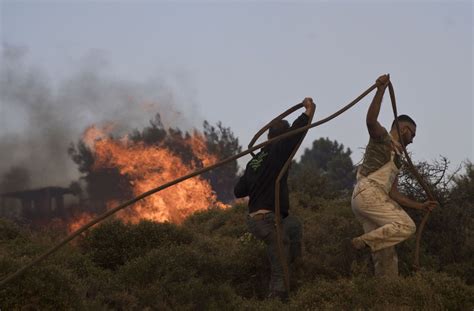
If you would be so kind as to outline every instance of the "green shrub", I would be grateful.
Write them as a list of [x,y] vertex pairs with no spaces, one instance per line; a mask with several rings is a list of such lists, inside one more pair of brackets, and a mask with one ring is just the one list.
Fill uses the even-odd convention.
[[10,240],[18,238],[23,237],[25,236],[25,232],[17,225],[12,222],[2,218],[0,218],[0,241],[3,241]]
[[185,227],[189,228],[194,232],[199,232],[208,235],[210,234],[237,238],[243,235],[247,231],[246,224],[247,205],[238,204],[227,209],[213,208],[206,211],[200,211],[188,217],[183,224]]
[[[399,246],[400,270],[407,276],[392,280],[372,278],[370,251],[355,252],[345,243],[362,232],[362,228],[352,215],[348,197],[335,200],[322,199],[318,208],[307,208],[294,204],[290,211],[304,223],[304,256],[298,269],[291,274],[292,289],[288,303],[265,299],[270,273],[264,245],[245,230],[246,205],[240,205],[227,209],[212,209],[192,215],[181,225],[145,221],[135,225],[114,221],[107,222],[92,229],[79,243],[68,245],[0,291],[0,308],[5,309],[17,309],[34,306],[43,309],[96,309],[223,310],[346,310],[358,309],[393,310],[469,310],[473,308],[473,287],[465,283],[473,269],[467,260],[446,265],[430,250],[431,241],[423,240],[422,263],[427,271],[415,274],[411,266],[415,239],[410,239]],[[0,240],[0,278],[14,272],[51,246],[60,238],[54,231],[29,232],[9,223],[0,225],[7,228],[5,238]],[[441,269],[449,274],[434,272]],[[465,244],[462,250],[470,250]]]
[[226,271],[222,269],[223,265],[217,253],[212,251],[212,245],[206,251],[190,245],[170,245],[150,251],[147,255],[137,258],[129,262],[117,271],[117,276],[120,283],[126,284],[129,289],[134,292],[138,299],[132,305],[126,307],[139,308],[161,306],[166,309],[193,310],[197,308],[210,309],[217,309],[233,305],[232,301],[238,298],[231,286],[224,280]]
[[149,251],[162,245],[191,243],[192,239],[192,234],[183,227],[168,223],[157,223],[149,221],[142,221],[136,225],[126,224],[118,220],[113,220],[105,223],[91,230],[81,243],[81,247],[84,252],[90,255],[94,262],[100,267],[113,270],[134,258],[141,256]]
[[371,310],[470,310],[474,305],[474,295],[473,288],[466,285],[460,279],[450,277],[444,274],[432,273],[419,273],[411,277],[402,277],[394,279],[361,277],[352,279],[341,279],[329,281],[321,280],[305,284],[292,298],[289,305],[289,309],[302,310],[352,310],[356,309]]
[[[0,289],[0,306],[6,310],[23,308],[27,307],[42,309],[69,309],[75,307],[81,306],[81,291],[82,287],[80,281],[69,271],[54,263],[43,263],[43,264],[33,268],[20,277],[10,282],[5,287]],[[10,265],[10,267],[18,268],[18,265]]]

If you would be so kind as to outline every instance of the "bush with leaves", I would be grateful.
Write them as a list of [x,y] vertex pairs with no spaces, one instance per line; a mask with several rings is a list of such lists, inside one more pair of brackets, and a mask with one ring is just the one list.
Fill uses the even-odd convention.
[[288,307],[289,310],[377,310],[468,310],[474,306],[474,288],[466,285],[459,279],[444,274],[429,272],[423,272],[416,275],[404,278],[391,279],[379,278],[356,277],[352,279],[318,280],[307,284],[298,291],[291,301]]
[[[471,164],[464,174],[456,176],[445,205],[431,215],[422,242],[421,262],[424,270],[416,273],[411,266],[415,241],[414,236],[398,246],[401,277],[392,280],[373,278],[372,265],[369,251],[355,252],[347,245],[349,240],[363,231],[352,214],[349,195],[331,199],[319,197],[317,206],[303,204],[293,193],[290,212],[301,219],[304,225],[304,255],[297,269],[292,270],[290,299],[288,303],[265,299],[270,273],[263,244],[246,231],[246,204],[239,204],[227,209],[214,208],[191,215],[180,225],[165,223],[142,222],[137,224],[124,224],[117,220],[105,222],[91,229],[79,242],[66,247],[0,290],[0,307],[5,310],[33,306],[43,309],[136,309],[283,310],[343,309],[408,310],[470,310],[474,307],[472,221],[474,190],[474,172]],[[5,221],[0,221],[0,279],[13,272],[53,245],[60,237],[60,233],[51,231],[34,232]]]
[[81,249],[90,256],[95,264],[103,268],[114,270],[130,260],[144,255],[151,250],[164,245],[166,246],[174,244],[190,244],[193,240],[193,235],[186,228],[177,226],[169,223],[157,223],[149,221],[142,221],[136,225],[126,224],[118,220],[112,220],[104,223],[88,233],[83,239],[80,244]]

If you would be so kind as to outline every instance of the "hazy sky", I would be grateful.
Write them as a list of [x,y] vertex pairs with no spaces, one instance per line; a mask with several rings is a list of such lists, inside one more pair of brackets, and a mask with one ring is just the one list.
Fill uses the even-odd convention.
[[[94,122],[120,120],[125,128],[145,126],[156,111],[165,115],[165,124],[179,127],[200,126],[204,118],[213,123],[220,121],[231,128],[245,147],[257,130],[275,116],[308,96],[313,97],[317,105],[316,120],[325,117],[349,102],[370,86],[381,73],[390,73],[396,92],[399,112],[413,117],[418,125],[417,137],[410,147],[415,161],[436,159],[443,154],[455,165],[466,159],[474,160],[473,90],[473,5],[471,1],[352,1],[278,2],[236,1],[226,4],[215,2],[105,1],[1,1],[2,79],[0,139],[2,143],[0,173],[9,165],[33,162],[33,150],[42,150],[44,135],[60,131],[60,138],[51,138],[47,145],[60,141],[58,150],[66,149],[69,142],[76,141],[84,128]],[[357,106],[332,122],[310,131],[301,150],[319,137],[328,137],[352,148],[354,162],[359,161],[368,138],[365,126],[365,114],[373,93]],[[73,177],[74,164],[65,160],[59,175],[46,181],[58,183]],[[387,92],[380,117],[381,122],[388,127],[393,117]],[[31,129],[32,124],[47,125],[41,130]],[[53,170],[45,165],[40,174]],[[46,153],[43,161],[51,156]]]

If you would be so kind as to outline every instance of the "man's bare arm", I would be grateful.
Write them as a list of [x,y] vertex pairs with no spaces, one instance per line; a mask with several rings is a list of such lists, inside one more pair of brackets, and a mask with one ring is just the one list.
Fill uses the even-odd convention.
[[378,118],[383,97],[385,90],[388,85],[389,81],[389,74],[383,75],[379,77],[376,81],[377,87],[377,91],[374,97],[367,113],[366,122],[369,134],[373,138],[377,139],[383,136],[386,130],[382,126],[378,121]]
[[435,208],[439,206],[439,203],[436,201],[432,201],[418,202],[411,199],[406,196],[398,191],[398,186],[397,188],[398,180],[395,180],[395,181],[392,186],[389,196],[400,205],[404,207],[423,210],[427,211],[431,211]]

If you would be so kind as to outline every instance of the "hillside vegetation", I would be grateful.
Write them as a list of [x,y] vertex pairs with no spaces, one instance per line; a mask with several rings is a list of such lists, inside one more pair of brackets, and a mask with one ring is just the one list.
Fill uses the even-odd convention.
[[[240,203],[226,210],[214,209],[192,215],[181,225],[143,221],[137,225],[125,224],[114,219],[94,228],[74,243],[69,245],[0,290],[0,306],[6,310],[25,308],[33,309],[77,309],[100,310],[116,309],[185,310],[276,310],[354,309],[405,310],[471,310],[474,306],[472,239],[472,227],[463,229],[471,240],[456,245],[457,261],[449,260],[452,244],[438,250],[439,239],[447,240],[451,231],[460,230],[445,228],[441,237],[434,227],[429,227],[423,238],[422,262],[425,269],[415,274],[411,268],[414,238],[399,248],[402,277],[396,280],[375,279],[372,275],[369,253],[356,253],[346,247],[345,239],[359,234],[361,229],[351,213],[349,198],[320,201],[318,207],[304,207],[295,203],[293,210],[304,222],[304,259],[292,272],[292,292],[287,305],[275,300],[265,300],[269,273],[263,245],[247,233],[245,226],[246,207]],[[34,233],[6,221],[0,221],[0,274],[2,278],[27,263],[58,240],[59,233],[52,231]],[[432,218],[452,216],[440,211],[433,213]]]
[[[89,310],[358,310],[474,310],[474,165],[466,163],[464,173],[453,176],[446,174],[447,163],[417,163],[420,172],[435,185],[435,193],[442,206],[432,212],[422,238],[421,261],[423,269],[416,273],[412,267],[415,242],[414,237],[398,246],[401,277],[394,280],[374,278],[369,251],[354,252],[348,245],[349,239],[362,233],[361,225],[355,220],[350,207],[350,176],[354,176],[349,150],[345,151],[342,145],[323,139],[315,142],[312,150],[306,150],[301,162],[295,163],[290,176],[291,213],[300,218],[304,226],[304,252],[302,261],[292,269],[290,298],[287,303],[266,299],[269,274],[264,245],[249,234],[245,226],[246,203],[236,203],[228,209],[213,208],[191,215],[181,225],[143,221],[137,224],[126,224],[114,219],[108,220],[90,230],[0,290],[0,310],[64,310],[68,309]],[[16,271],[63,238],[66,234],[51,226],[38,233],[0,218],[0,280]],[[413,198],[424,200],[423,194],[419,187],[405,172],[401,179],[401,189]],[[417,224],[423,214],[410,212]],[[342,180],[340,176],[348,176],[349,180]],[[317,150],[326,150],[322,155]]]

